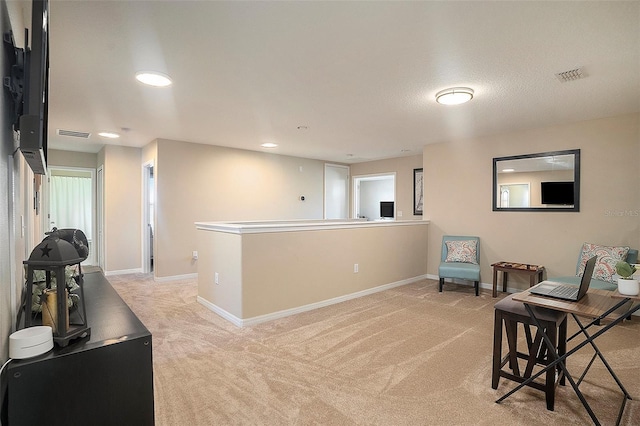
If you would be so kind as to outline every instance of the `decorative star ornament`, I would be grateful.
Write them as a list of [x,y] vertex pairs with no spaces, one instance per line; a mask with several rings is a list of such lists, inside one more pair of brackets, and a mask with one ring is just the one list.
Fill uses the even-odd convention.
[[48,247],[48,243],[44,246],[46,247],[41,247],[40,249],[42,253],[41,252],[41,257],[50,257],[50,255],[49,254],[52,249]]

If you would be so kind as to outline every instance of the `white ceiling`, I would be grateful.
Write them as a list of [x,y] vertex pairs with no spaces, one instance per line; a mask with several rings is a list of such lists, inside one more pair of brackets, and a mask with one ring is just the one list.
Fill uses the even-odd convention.
[[[66,1],[52,0],[50,15],[50,67],[49,148],[96,152],[107,142],[96,134],[104,130],[122,133],[119,145],[141,147],[158,138],[258,150],[263,142],[279,143],[274,153],[349,163],[421,153],[424,144],[549,126],[640,111],[640,2],[360,2]],[[437,105],[434,93],[451,86],[467,86],[476,91],[473,101],[460,106]],[[170,75],[175,84],[165,89],[145,87],[133,79],[139,70],[158,70]],[[554,74],[582,66],[587,78],[561,83]],[[57,129],[92,133],[88,140],[55,135]]]

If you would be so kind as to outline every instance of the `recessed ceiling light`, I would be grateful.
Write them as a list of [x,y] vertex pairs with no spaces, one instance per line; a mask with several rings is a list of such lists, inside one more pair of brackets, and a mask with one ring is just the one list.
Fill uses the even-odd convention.
[[274,148],[278,146],[277,144],[273,143],[265,143],[261,144],[262,147],[267,148]]
[[448,105],[456,105],[464,103],[470,101],[473,97],[474,92],[472,89],[463,87],[457,87],[453,88],[449,88],[441,91],[436,94],[436,101],[441,104]]
[[158,72],[143,71],[136,73],[136,79],[142,83],[148,85],[156,87],[166,87],[172,84],[172,82],[169,76]]
[[505,168],[507,169],[503,169],[502,172],[513,172],[516,170],[512,168]]
[[117,133],[111,132],[99,132],[98,135],[105,138],[114,139],[118,138],[121,136]]

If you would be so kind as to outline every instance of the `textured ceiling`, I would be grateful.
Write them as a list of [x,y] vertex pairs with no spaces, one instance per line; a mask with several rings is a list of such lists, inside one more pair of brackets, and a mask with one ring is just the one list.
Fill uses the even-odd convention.
[[[280,146],[268,152],[334,161],[349,162],[419,154],[425,144],[555,125],[640,111],[640,2],[214,2],[206,1],[52,1],[50,17],[50,148],[96,152],[107,142],[96,134],[103,129],[123,133],[117,144],[140,147],[158,138],[259,150],[262,142],[275,142]],[[451,86],[469,86],[476,92],[473,101],[460,106],[437,105],[434,93]],[[133,80],[136,70],[159,70],[172,76],[174,85],[163,89],[145,87]],[[554,74],[583,66],[586,78],[562,83]],[[57,129],[92,133],[86,140],[55,134]]]

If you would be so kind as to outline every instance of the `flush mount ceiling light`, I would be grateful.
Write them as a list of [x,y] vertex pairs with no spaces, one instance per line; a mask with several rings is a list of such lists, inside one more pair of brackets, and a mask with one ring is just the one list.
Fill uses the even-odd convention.
[[262,147],[267,148],[274,148],[278,146],[277,144],[273,143],[265,143],[261,144]]
[[97,134],[102,137],[112,139],[116,139],[120,137],[121,136],[117,133],[111,132],[101,132]]
[[147,71],[144,71],[136,73],[136,79],[142,83],[148,85],[156,87],[166,87],[172,84],[170,77],[164,74],[156,72]]
[[473,97],[474,92],[472,89],[463,87],[457,87],[453,88],[449,88],[441,91],[436,94],[436,101],[441,104],[448,105],[456,105],[464,103],[470,101]]

